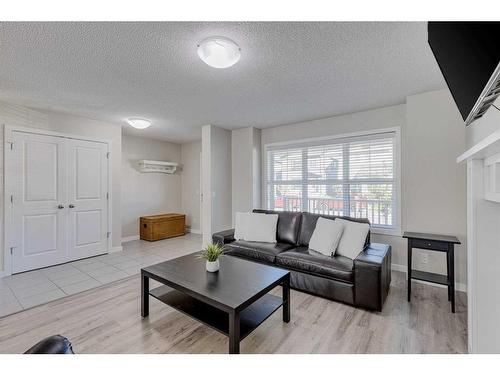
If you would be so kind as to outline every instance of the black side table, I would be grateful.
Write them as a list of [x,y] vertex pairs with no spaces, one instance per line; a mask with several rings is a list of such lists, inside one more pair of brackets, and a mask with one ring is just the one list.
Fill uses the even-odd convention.
[[[408,270],[407,274],[408,280],[408,302],[411,298],[411,280],[415,279],[448,286],[448,299],[451,303],[452,312],[455,313],[455,288],[454,265],[454,245],[461,242],[454,236],[443,235],[413,232],[404,232],[403,238],[408,238]],[[412,269],[412,248],[417,248],[442,252],[446,253],[447,265],[447,275],[436,274]]]

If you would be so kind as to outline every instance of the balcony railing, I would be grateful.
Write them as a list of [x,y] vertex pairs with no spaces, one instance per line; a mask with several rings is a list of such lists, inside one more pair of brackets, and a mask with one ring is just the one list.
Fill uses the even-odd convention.
[[274,203],[274,208],[278,210],[293,211],[305,211],[318,214],[340,216],[348,216],[356,218],[367,218],[372,225],[393,226],[393,216],[392,201],[374,200],[362,200],[350,199],[348,210],[344,210],[344,200],[340,199],[324,198],[307,198],[307,206],[303,206],[303,199],[292,197],[276,197]]

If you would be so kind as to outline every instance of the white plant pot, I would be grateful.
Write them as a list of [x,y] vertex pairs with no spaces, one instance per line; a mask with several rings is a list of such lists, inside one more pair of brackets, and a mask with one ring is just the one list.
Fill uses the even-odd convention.
[[217,272],[219,269],[219,261],[218,258],[215,262],[206,261],[206,270],[209,272]]

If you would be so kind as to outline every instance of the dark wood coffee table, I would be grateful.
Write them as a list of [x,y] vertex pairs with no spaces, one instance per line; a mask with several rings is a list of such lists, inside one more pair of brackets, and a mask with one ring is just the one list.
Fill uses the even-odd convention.
[[[225,255],[220,257],[220,270],[215,273],[205,271],[205,261],[198,258],[195,254],[191,254],[141,269],[141,315],[146,318],[149,314],[149,295],[224,334],[229,337],[229,353],[234,354],[239,353],[239,343],[279,308],[283,305],[283,322],[290,322],[290,273],[285,270]],[[283,294],[282,298],[267,293],[279,285],[283,286]],[[155,280],[165,285],[150,290],[149,285],[150,278]]]

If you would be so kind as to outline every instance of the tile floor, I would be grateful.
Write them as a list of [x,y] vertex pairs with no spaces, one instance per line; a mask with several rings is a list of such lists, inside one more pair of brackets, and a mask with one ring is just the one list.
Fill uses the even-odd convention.
[[69,295],[75,294],[102,285],[140,273],[140,268],[200,250],[201,246],[201,236],[196,234],[188,234],[184,236],[155,242],[150,242],[137,240],[129,242],[123,244],[123,251],[115,253],[80,260],[38,270],[17,274],[0,279],[0,317],[7,315]]

